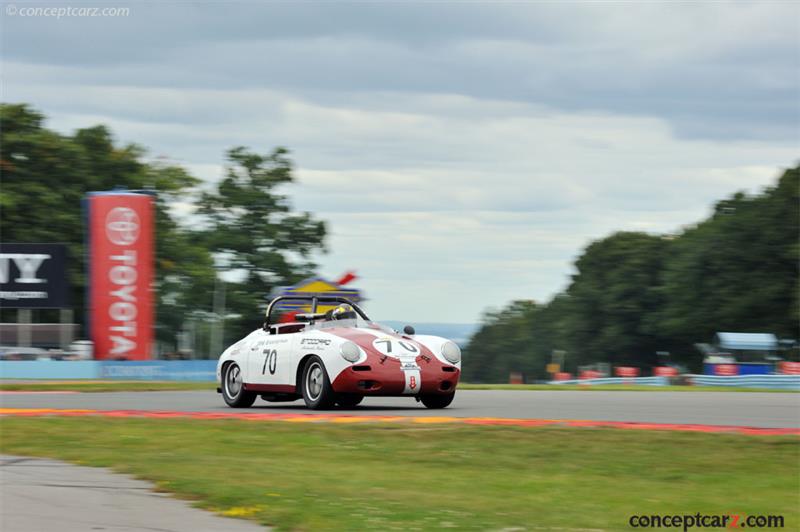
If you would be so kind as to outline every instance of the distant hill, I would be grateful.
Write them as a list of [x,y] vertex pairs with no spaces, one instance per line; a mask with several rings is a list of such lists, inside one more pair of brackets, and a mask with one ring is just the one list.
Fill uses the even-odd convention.
[[382,324],[391,327],[401,332],[403,327],[410,324],[414,327],[417,334],[424,334],[444,337],[452,340],[463,347],[468,343],[470,338],[478,330],[479,324],[430,323],[405,322],[388,320],[379,322]]

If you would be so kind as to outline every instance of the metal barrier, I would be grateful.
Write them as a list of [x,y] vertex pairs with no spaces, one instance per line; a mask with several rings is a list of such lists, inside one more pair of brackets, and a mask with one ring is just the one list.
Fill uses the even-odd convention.
[[[687,381],[693,385],[700,386],[709,386],[753,388],[781,389],[800,390],[800,375],[790,375],[770,374],[765,375],[718,376],[706,375],[684,375]],[[549,381],[548,384],[590,385],[619,384],[627,384],[661,386],[670,384],[668,377],[649,377],[625,378],[613,377],[615,378],[575,379],[560,381]]]
[[162,361],[100,362],[100,378],[109,379],[134,380],[159,380],[182,381],[207,381],[212,382],[216,380],[216,360],[189,360],[185,361]]
[[57,380],[88,379],[149,380],[205,381],[212,382],[216,380],[216,360],[160,361],[161,360],[129,362],[105,361],[68,361],[37,360],[33,361],[0,361],[0,379],[53,379]]
[[753,388],[787,389],[796,390],[800,390],[800,375],[788,375],[770,374],[768,375],[750,375],[728,376],[698,375],[688,375],[686,376],[692,384],[699,386],[744,387]]
[[[0,361],[0,379],[95,379],[205,381],[212,382],[216,380],[216,360],[164,361],[160,360],[128,362],[106,361],[69,361],[35,360],[33,361]],[[683,376],[693,385],[704,386],[762,388],[800,390],[800,375],[785,375],[771,374],[766,375],[715,376],[707,375],[689,375]],[[577,384],[581,385],[628,384],[658,386],[669,385],[669,377],[611,377],[579,380],[550,381],[549,384]]]
[[33,360],[31,361],[0,361],[0,378],[5,379],[56,379],[60,380],[71,379],[95,379],[99,377],[99,361],[64,361],[42,360]]
[[610,377],[608,378],[582,379],[575,379],[559,381],[549,381],[548,384],[569,384],[592,385],[621,384],[651,385],[654,386],[664,386],[669,384],[669,377]]

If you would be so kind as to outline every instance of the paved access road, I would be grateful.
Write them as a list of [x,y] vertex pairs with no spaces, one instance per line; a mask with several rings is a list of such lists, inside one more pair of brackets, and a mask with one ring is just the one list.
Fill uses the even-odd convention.
[[[451,407],[444,410],[428,410],[411,398],[366,398],[358,408],[336,412],[363,415],[483,417],[523,419],[559,419],[689,424],[728,425],[777,428],[800,428],[800,393],[693,392],[601,391],[464,391],[458,391]],[[185,392],[134,392],[55,394],[26,394],[0,393],[0,408],[49,408],[115,410],[174,410],[190,412],[243,412],[225,407],[220,395],[211,390]],[[250,411],[302,414],[316,413],[306,409],[302,401],[290,403],[267,403],[259,399]]]
[[81,532],[100,530],[120,532],[134,531],[197,532],[227,531],[232,532],[262,532],[266,529],[252,522],[222,517],[194,508],[190,504],[153,491],[152,484],[103,469],[77,466],[54,460],[0,455],[0,500],[2,504],[0,515],[0,530],[19,532],[40,532],[44,531]]

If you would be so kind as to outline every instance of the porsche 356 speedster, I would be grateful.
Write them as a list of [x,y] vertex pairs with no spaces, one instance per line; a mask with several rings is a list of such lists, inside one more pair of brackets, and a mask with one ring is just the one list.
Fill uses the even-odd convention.
[[[367,396],[410,396],[429,408],[445,408],[452,402],[459,379],[461,366],[461,351],[456,343],[441,337],[417,334],[409,325],[401,333],[371,321],[355,303],[340,297],[293,296],[279,296],[270,302],[263,326],[223,351],[217,366],[218,389],[227,405],[236,408],[251,407],[258,397],[270,402],[304,400],[309,409],[327,409],[336,405],[347,408],[355,407]],[[288,301],[304,300],[302,305],[311,312],[295,313],[292,321],[276,320],[274,316]],[[317,312],[321,304],[332,308],[326,312]]]

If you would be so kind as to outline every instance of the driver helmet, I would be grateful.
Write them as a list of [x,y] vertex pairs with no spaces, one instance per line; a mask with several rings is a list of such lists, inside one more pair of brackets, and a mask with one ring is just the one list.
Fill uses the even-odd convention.
[[346,304],[341,304],[331,311],[330,319],[335,320],[356,319],[356,313],[350,305]]

